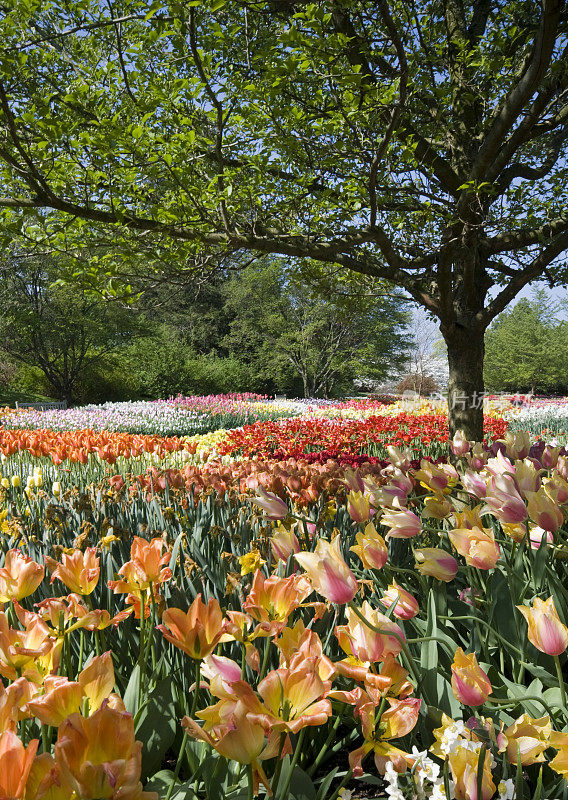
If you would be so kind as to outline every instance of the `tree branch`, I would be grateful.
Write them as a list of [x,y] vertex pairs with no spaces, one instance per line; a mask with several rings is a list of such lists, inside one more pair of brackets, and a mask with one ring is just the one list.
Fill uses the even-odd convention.
[[534,42],[532,53],[527,66],[523,68],[516,84],[503,101],[480,148],[471,171],[470,180],[485,180],[489,168],[511,127],[537,88],[550,63],[554,48],[560,15],[561,0],[542,0],[542,13],[538,32]]

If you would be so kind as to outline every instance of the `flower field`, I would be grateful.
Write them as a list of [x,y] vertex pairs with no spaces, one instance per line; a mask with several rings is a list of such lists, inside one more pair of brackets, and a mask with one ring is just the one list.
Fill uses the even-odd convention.
[[[568,710],[566,696],[568,633],[568,452],[515,429],[526,410],[496,400],[486,403],[486,443],[471,444],[459,436],[448,444],[443,406],[432,403],[410,407],[384,400],[288,405],[237,429],[209,427],[203,434],[172,436],[91,426],[68,428],[70,417],[55,417],[48,427],[42,412],[18,411],[0,431],[0,677],[0,798],[28,800],[212,800],[266,797],[317,800],[376,797],[475,800],[550,800],[568,797]],[[213,417],[223,401],[178,399],[171,404]],[[232,402],[254,404],[259,415],[263,398],[235,398]]]

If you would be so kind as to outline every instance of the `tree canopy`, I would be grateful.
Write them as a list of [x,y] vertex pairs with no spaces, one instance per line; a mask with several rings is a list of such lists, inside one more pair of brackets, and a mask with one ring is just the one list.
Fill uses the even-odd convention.
[[488,330],[486,338],[485,379],[488,387],[493,390],[515,392],[565,392],[568,387],[568,377],[566,367],[566,354],[568,347],[568,323],[558,317],[559,308],[544,291],[540,291],[531,299],[521,298],[512,309],[498,316]]
[[439,319],[449,356],[451,425],[480,438],[481,410],[452,402],[453,395],[476,394],[483,389],[483,333],[492,320],[533,279],[564,283],[568,225],[565,188],[568,109],[567,15],[564,0],[425,0],[324,0],[314,3],[291,0],[194,0],[179,2],[128,0],[7,0],[0,12],[0,114],[1,206],[5,232],[47,246],[72,249],[81,263],[81,247],[88,238],[98,253],[80,268],[89,280],[112,287],[117,273],[142,251],[157,265],[169,262],[183,266],[191,254],[248,251],[308,259],[388,281],[400,287]]

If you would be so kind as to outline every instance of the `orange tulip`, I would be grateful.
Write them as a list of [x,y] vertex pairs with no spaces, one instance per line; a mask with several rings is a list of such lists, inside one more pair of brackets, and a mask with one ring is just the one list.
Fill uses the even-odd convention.
[[142,743],[135,741],[133,717],[129,714],[113,709],[106,702],[93,714],[88,719],[74,713],[61,724],[55,746],[55,758],[63,777],[73,789],[77,800],[91,800],[95,798],[107,798],[115,800],[158,800],[158,794],[142,792],[140,780]]
[[486,674],[481,668],[474,653],[465,654],[462,648],[458,646],[451,669],[452,673],[451,684],[454,695],[459,702],[469,706],[476,706],[484,704],[492,690],[491,684]]
[[259,622],[279,622],[284,626],[289,616],[306,598],[312,592],[312,588],[306,577],[302,575],[294,575],[287,578],[280,578],[274,574],[267,579],[260,570],[256,570],[251,588],[242,608],[251,616]]
[[14,600],[20,600],[32,594],[37,588],[43,579],[45,572],[45,568],[15,548],[6,552],[4,567],[0,568],[0,604]]
[[221,609],[218,601],[214,598],[210,598],[206,606],[202,603],[201,594],[198,594],[187,612],[174,608],[167,608],[162,617],[163,624],[157,626],[167,640],[196,660],[203,659],[212,652],[223,637],[223,621]]
[[494,567],[500,555],[500,549],[495,540],[492,529],[480,528],[476,526],[470,529],[466,528],[451,530],[448,534],[452,544],[460,555],[464,556],[467,564],[483,570],[487,570]]
[[409,698],[402,700],[387,698],[389,708],[380,716],[380,721],[376,721],[376,708],[374,700],[365,692],[360,692],[356,707],[356,715],[360,718],[364,744],[349,754],[349,764],[355,776],[363,775],[362,761],[369,753],[373,752],[376,767],[381,774],[385,773],[387,763],[391,762],[397,772],[404,772],[408,766],[413,766],[414,760],[412,756],[391,744],[390,739],[404,736],[414,728],[417,722],[421,700],[414,698]]
[[112,691],[115,683],[115,678],[111,651],[107,651],[100,656],[94,657],[81,672],[77,679],[82,691],[83,696],[88,699],[90,714],[99,708],[104,700],[108,698]]
[[162,538],[157,537],[149,541],[145,539],[135,536],[131,546],[131,560],[127,562],[119,569],[118,574],[123,576],[124,580],[114,581],[108,583],[115,593],[132,593],[139,597],[141,592],[149,590],[150,586],[155,586],[164,582],[172,577],[172,573],[168,566],[171,556],[169,552],[163,553],[166,544]]
[[38,740],[32,740],[26,749],[16,734],[9,730],[3,732],[0,736],[0,797],[7,800],[20,800],[24,795],[27,780],[38,745]]
[[269,673],[258,685],[258,691],[264,702],[264,706],[268,713],[269,723],[275,729],[297,733],[306,726],[319,726],[325,724],[332,714],[331,703],[324,697],[331,687],[331,682],[322,680],[312,661],[302,659],[302,663],[291,668],[280,668]]
[[87,548],[84,553],[76,549],[71,555],[63,554],[61,564],[50,557],[45,558],[48,568],[52,574],[51,583],[58,577],[71,591],[81,595],[90,595],[98,583],[100,571],[100,559],[96,556],[96,548]]
[[314,589],[332,603],[344,604],[352,600],[357,591],[357,583],[355,577],[343,558],[340,548],[339,534],[330,542],[319,538],[314,552],[302,552],[295,555],[296,559],[306,572]]
[[0,611],[0,675],[12,681],[21,676],[30,680],[35,683],[42,683],[45,676],[57,668],[61,649],[61,644],[49,636],[49,629],[39,618],[31,620],[25,630],[18,630],[10,627],[4,613]]
[[357,554],[366,569],[381,569],[385,564],[388,558],[388,549],[384,539],[377,531],[373,523],[369,523],[365,528],[364,533],[359,531],[356,535],[356,544],[349,549]]
[[42,753],[34,759],[27,780],[25,794],[25,800],[68,800],[73,797],[73,788],[63,777],[53,755],[46,753]]
[[81,706],[83,692],[79,683],[75,681],[70,681],[64,676],[47,676],[44,682],[44,694],[28,701],[26,708],[29,713],[36,717],[44,724],[57,727],[71,714],[78,712]]
[[528,639],[540,651],[553,656],[562,654],[568,647],[568,629],[560,620],[554,604],[554,599],[551,597],[544,601],[536,597],[532,607],[521,605],[517,606],[525,618],[528,624]]

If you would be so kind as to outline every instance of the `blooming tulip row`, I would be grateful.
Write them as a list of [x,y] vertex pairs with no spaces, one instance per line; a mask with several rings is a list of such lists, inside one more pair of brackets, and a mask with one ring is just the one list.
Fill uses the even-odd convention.
[[371,781],[392,798],[480,799],[562,798],[568,774],[568,713],[565,696],[568,607],[567,581],[568,455],[560,448],[532,442],[526,434],[507,434],[486,447],[455,436],[452,461],[415,460],[409,449],[390,447],[384,460],[278,459],[213,460],[180,468],[96,478],[89,462],[68,473],[60,464],[55,483],[45,478],[41,453],[28,479],[20,481],[19,452],[6,458],[0,485],[2,550],[0,580],[0,796],[25,800],[121,800],[263,796],[335,800]]

